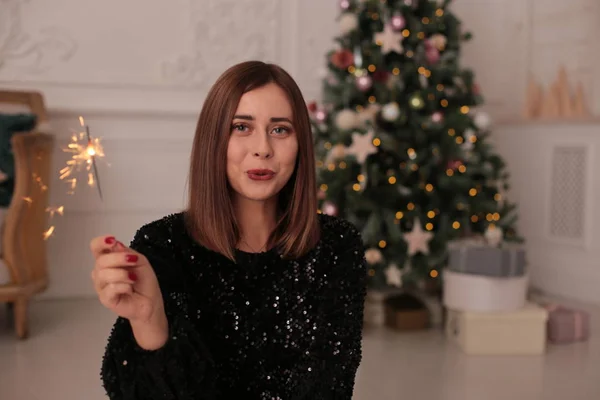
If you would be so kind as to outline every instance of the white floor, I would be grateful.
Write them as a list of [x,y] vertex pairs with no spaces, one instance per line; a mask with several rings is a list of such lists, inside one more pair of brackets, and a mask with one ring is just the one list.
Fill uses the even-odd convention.
[[[354,399],[361,400],[564,400],[600,400],[600,310],[591,307],[593,337],[586,343],[549,347],[546,355],[539,357],[467,357],[445,340],[441,331],[429,331],[422,333],[401,334],[385,330],[368,330],[364,339],[364,359],[358,374]],[[100,360],[113,317],[93,300],[36,302],[31,309],[32,335],[27,341],[19,341],[14,338],[12,330],[7,324],[4,306],[0,312],[0,400],[107,400],[99,383]]]

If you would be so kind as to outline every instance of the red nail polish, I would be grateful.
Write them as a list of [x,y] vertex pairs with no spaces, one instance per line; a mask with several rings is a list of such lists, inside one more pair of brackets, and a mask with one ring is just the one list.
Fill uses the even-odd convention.
[[115,238],[112,236],[110,236],[105,238],[105,243],[107,244],[111,244],[111,245],[115,242]]
[[138,260],[138,256],[134,254],[130,254],[126,255],[126,261],[129,262],[137,262]]
[[136,280],[137,282],[137,275],[135,273],[130,271],[128,274],[129,279],[135,282]]

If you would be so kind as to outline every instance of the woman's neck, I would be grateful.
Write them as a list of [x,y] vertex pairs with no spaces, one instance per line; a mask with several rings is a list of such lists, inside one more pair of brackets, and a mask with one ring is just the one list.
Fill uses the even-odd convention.
[[268,241],[270,236],[276,225],[277,213],[276,200],[262,201],[255,201],[244,199],[240,199],[235,202],[235,206],[236,217],[240,231],[240,241],[237,246],[241,250],[254,253],[268,250]]

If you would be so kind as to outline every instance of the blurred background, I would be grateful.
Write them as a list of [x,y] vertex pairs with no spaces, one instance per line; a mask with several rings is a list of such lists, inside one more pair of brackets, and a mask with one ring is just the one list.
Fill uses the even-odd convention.
[[600,358],[600,274],[599,187],[592,172],[600,168],[596,153],[600,140],[600,48],[594,41],[599,35],[600,4],[595,0],[211,0],[140,1],[4,0],[0,2],[0,210],[3,225],[0,279],[0,345],[0,399],[106,399],[99,380],[100,361],[114,317],[97,302],[91,283],[90,238],[109,233],[127,243],[141,225],[185,207],[189,156],[197,118],[208,88],[227,67],[253,58],[281,65],[296,79],[303,92],[313,123],[319,180],[320,212],[346,217],[361,229],[367,247],[369,289],[365,305],[363,361],[357,375],[354,399],[598,399]]

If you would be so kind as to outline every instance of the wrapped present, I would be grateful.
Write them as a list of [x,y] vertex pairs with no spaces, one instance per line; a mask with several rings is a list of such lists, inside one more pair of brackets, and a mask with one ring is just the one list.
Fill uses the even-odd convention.
[[469,355],[540,355],[545,353],[547,338],[546,334],[548,311],[544,308],[528,302],[524,307],[518,310],[505,312],[479,312],[448,310],[448,316],[446,320],[446,336],[457,344],[463,352]]
[[492,277],[480,275],[476,275],[445,270],[443,273],[443,299],[444,305],[450,309],[462,311],[510,311],[517,310],[523,307],[526,302],[528,285],[529,279],[528,275],[513,277]]
[[519,244],[503,244],[499,247],[494,247],[482,241],[472,240],[463,240],[450,243],[448,247],[449,257],[448,268],[452,271],[477,275],[503,277],[522,276],[526,274],[526,254],[524,246]]
[[588,313],[581,310],[573,309],[554,304],[549,304],[544,307],[549,311],[548,328],[548,340],[552,343],[558,344],[571,343],[579,341],[584,341],[589,338],[590,330],[590,317]]

